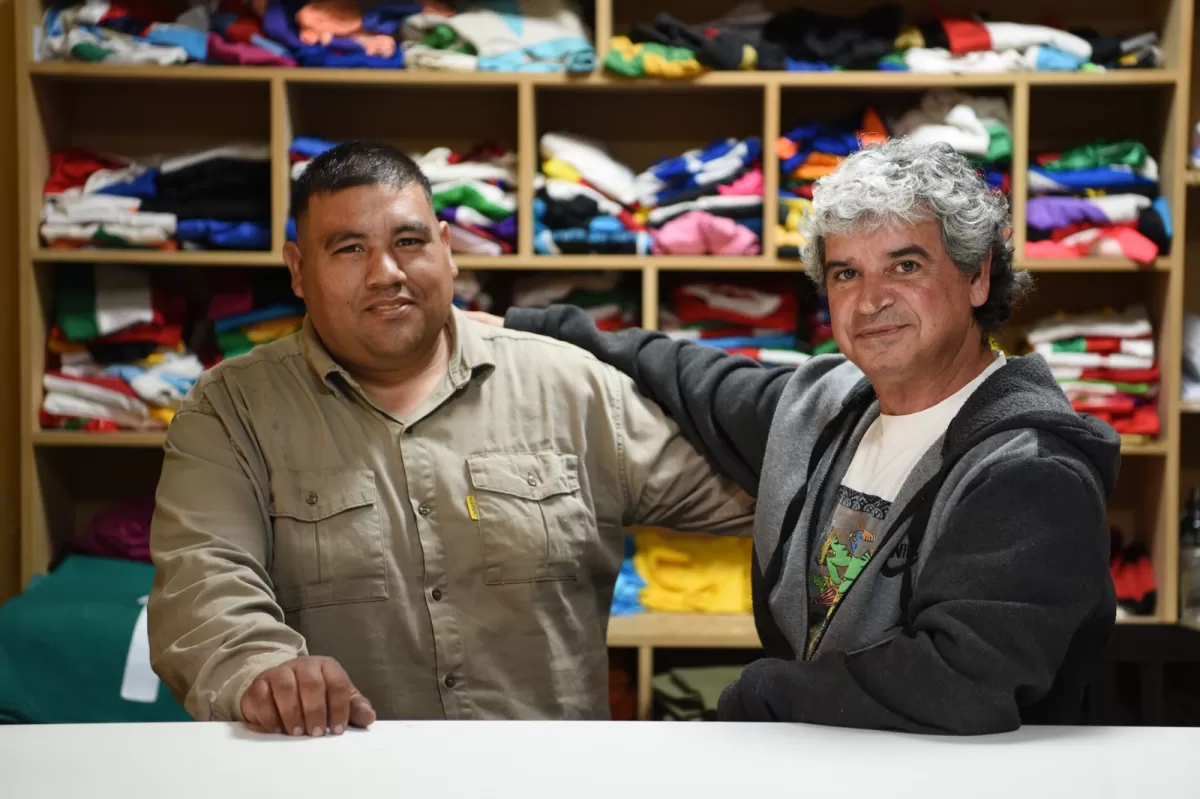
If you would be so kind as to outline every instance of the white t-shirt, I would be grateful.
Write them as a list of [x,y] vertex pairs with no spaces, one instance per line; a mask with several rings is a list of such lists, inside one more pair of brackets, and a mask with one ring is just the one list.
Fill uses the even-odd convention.
[[869,563],[879,542],[877,534],[886,519],[893,501],[917,463],[943,434],[971,395],[988,377],[1007,363],[1003,353],[998,353],[992,363],[975,378],[954,394],[930,408],[911,414],[896,416],[880,415],[867,430],[837,491],[837,501],[831,521],[809,559],[809,636],[807,656],[811,655],[836,607],[857,576]]

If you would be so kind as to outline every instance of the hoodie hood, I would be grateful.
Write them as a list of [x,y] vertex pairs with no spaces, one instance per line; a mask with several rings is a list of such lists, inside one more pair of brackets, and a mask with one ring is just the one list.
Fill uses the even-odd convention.
[[1111,426],[1089,415],[1076,412],[1055,380],[1042,355],[1033,354],[1008,358],[1004,367],[997,370],[971,395],[946,432],[942,457],[951,459],[968,450],[984,439],[1006,430],[1034,428],[1051,433],[1078,450],[1092,465],[1103,486],[1106,498],[1112,496],[1120,466],[1120,437]]

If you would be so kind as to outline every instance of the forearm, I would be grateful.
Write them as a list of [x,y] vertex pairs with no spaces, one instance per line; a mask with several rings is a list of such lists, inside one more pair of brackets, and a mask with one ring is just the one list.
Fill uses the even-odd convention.
[[599,332],[585,311],[572,306],[556,305],[544,310],[512,308],[506,318],[506,326],[548,336],[578,346],[630,377],[641,394],[657,403],[678,425],[685,438],[718,470],[752,494],[756,494],[768,435],[780,393],[794,371],[790,369],[767,369],[747,358],[732,356],[718,349],[670,339],[660,333],[638,329],[609,333]]
[[202,550],[155,553],[157,576],[148,605],[152,667],[196,720],[241,720],[240,700],[253,679],[265,670],[307,653],[304,638],[287,626],[259,567],[247,563],[246,554],[210,544]]
[[151,531],[151,552],[157,571],[147,607],[152,666],[189,712],[197,719],[240,720],[240,698],[249,684],[260,672],[305,653],[305,639],[285,624],[268,572],[272,547],[266,495],[256,467],[247,458],[248,446],[233,447],[228,431],[204,401],[177,414],[168,434]]

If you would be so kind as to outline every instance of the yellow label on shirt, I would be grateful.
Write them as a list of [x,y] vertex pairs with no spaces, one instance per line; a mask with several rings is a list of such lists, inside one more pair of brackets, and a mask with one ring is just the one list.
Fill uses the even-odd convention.
[[466,503],[470,518],[477,521],[481,518],[479,517],[477,505],[475,497],[469,494],[466,498]]

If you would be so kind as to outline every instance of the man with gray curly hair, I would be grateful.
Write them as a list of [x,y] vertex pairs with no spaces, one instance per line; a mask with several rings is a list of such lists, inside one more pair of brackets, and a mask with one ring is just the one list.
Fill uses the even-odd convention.
[[566,306],[509,310],[505,325],[573,342],[632,376],[640,390],[661,404],[713,465],[756,497],[754,593],[756,623],[767,657],[752,663],[722,697],[718,715],[725,720],[780,720],[933,733],[977,734],[1012,730],[1024,723],[1072,723],[1079,717],[1089,670],[1101,655],[1115,618],[1105,506],[1119,471],[1119,437],[1105,424],[1074,412],[1040,355],[1007,358],[989,346],[989,335],[1007,321],[1029,278],[1014,271],[1008,209],[967,160],[948,148],[895,139],[852,155],[816,185],[804,256],[808,274],[827,295],[833,332],[842,354],[815,357],[796,368],[766,368],[749,359],[642,330],[600,334],[583,311]]

